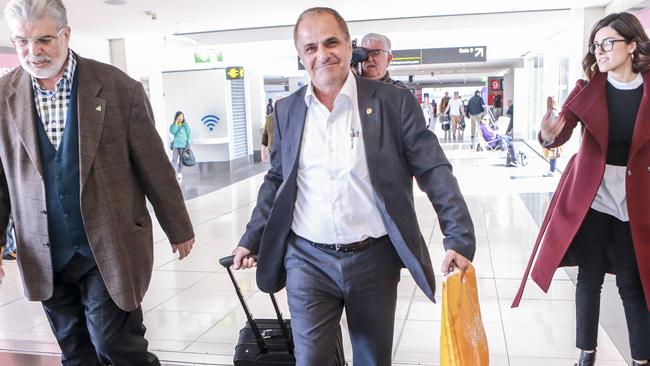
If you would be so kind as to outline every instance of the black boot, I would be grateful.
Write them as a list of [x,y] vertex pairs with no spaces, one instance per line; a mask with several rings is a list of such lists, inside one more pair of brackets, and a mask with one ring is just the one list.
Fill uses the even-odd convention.
[[573,365],[576,366],[594,366],[595,364],[596,355],[596,351],[589,353],[582,350],[579,358],[578,362]]

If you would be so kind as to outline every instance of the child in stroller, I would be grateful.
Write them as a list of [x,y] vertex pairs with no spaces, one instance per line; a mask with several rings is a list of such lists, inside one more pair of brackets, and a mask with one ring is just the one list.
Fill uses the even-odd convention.
[[[482,119],[480,122],[480,131],[485,143],[486,148],[490,150],[494,150],[498,149],[502,151],[507,151],[506,160],[506,166],[511,167],[515,167],[519,166],[517,159],[517,154],[511,136],[505,135],[500,135],[497,130],[493,129],[487,125]],[[478,145],[476,150],[480,150],[480,145]]]

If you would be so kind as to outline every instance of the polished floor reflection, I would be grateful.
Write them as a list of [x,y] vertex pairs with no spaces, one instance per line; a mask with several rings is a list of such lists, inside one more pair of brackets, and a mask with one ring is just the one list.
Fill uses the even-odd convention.
[[[468,143],[442,142],[472,213],[477,235],[477,251],[475,261],[483,319],[485,324],[493,366],[561,366],[572,365],[576,357],[575,336],[574,284],[568,271],[558,270],[548,294],[544,294],[533,283],[528,286],[521,306],[517,310],[510,307],[538,229],[539,220],[560,177],[543,177],[549,166],[522,142],[517,146],[528,154],[528,166],[506,169],[504,152],[472,151]],[[181,183],[189,199],[187,205],[196,228],[197,244],[190,257],[181,261],[175,258],[161,228],[155,224],[155,269],[152,282],[143,304],[150,348],[168,365],[207,364],[232,365],[232,354],[239,330],[245,319],[225,271],[218,264],[217,259],[230,253],[242,233],[250,215],[263,174],[257,172],[265,167],[258,165],[249,168],[251,176],[216,189],[213,182],[220,173],[204,174],[188,171]],[[440,305],[427,300],[407,272],[403,270],[399,290],[393,351],[395,365],[437,365],[439,361]],[[7,277],[0,292],[0,351],[33,353],[55,356],[59,351],[39,303],[28,302],[23,297],[21,281],[15,263],[6,263]],[[416,189],[415,200],[421,230],[428,242],[435,269],[439,268],[443,254],[441,235],[434,212],[425,195]],[[268,297],[256,289],[253,271],[236,273],[254,315],[261,317],[274,316]],[[602,326],[599,338],[599,366],[625,366],[624,357]],[[18,365],[22,363],[5,361],[10,354],[0,353],[0,365]],[[350,361],[352,356],[348,337],[344,336],[346,356]],[[287,317],[286,297],[282,291],[278,297]],[[24,363],[24,365],[58,365],[56,359],[48,358],[50,363]],[[604,308],[621,306],[613,302],[606,302]],[[620,319],[609,325],[621,328]]]

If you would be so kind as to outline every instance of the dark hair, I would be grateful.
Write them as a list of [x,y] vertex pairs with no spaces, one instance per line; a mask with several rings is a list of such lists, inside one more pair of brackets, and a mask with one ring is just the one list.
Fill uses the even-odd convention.
[[477,96],[481,93],[480,91],[476,90],[474,94]]
[[[636,48],[633,54],[632,69],[635,73],[645,72],[650,64],[650,40],[639,20],[633,15],[627,12],[613,13],[603,18],[594,25],[589,38],[588,45],[593,43],[596,34],[599,30],[608,26],[612,28],[624,38],[627,45],[632,42],[636,42]],[[583,69],[588,79],[591,79],[599,71],[595,55],[587,51],[582,62]]]
[[175,114],[174,120],[173,122],[175,123],[179,115],[183,115],[183,119],[182,123],[185,123],[184,113],[181,111],[177,111]]
[[331,8],[327,7],[314,7],[306,10],[302,12],[298,18],[294,27],[293,34],[294,45],[295,45],[297,49],[297,34],[298,28],[301,22],[305,17],[313,15],[329,14],[333,16],[338,24],[340,29],[344,32],[346,41],[350,41],[350,35],[348,27],[345,21],[337,11]]

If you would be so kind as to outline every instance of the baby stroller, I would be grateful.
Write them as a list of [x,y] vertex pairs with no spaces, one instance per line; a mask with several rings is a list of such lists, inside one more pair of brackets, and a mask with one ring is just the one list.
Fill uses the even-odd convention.
[[[506,158],[506,166],[511,167],[519,166],[519,162],[517,160],[517,154],[511,137],[498,134],[498,132],[482,122],[479,127],[481,135],[485,141],[484,145],[487,150],[492,151],[500,150],[501,151],[507,151]],[[477,151],[482,150],[481,145],[477,144]],[[522,166],[525,159],[521,153]]]

